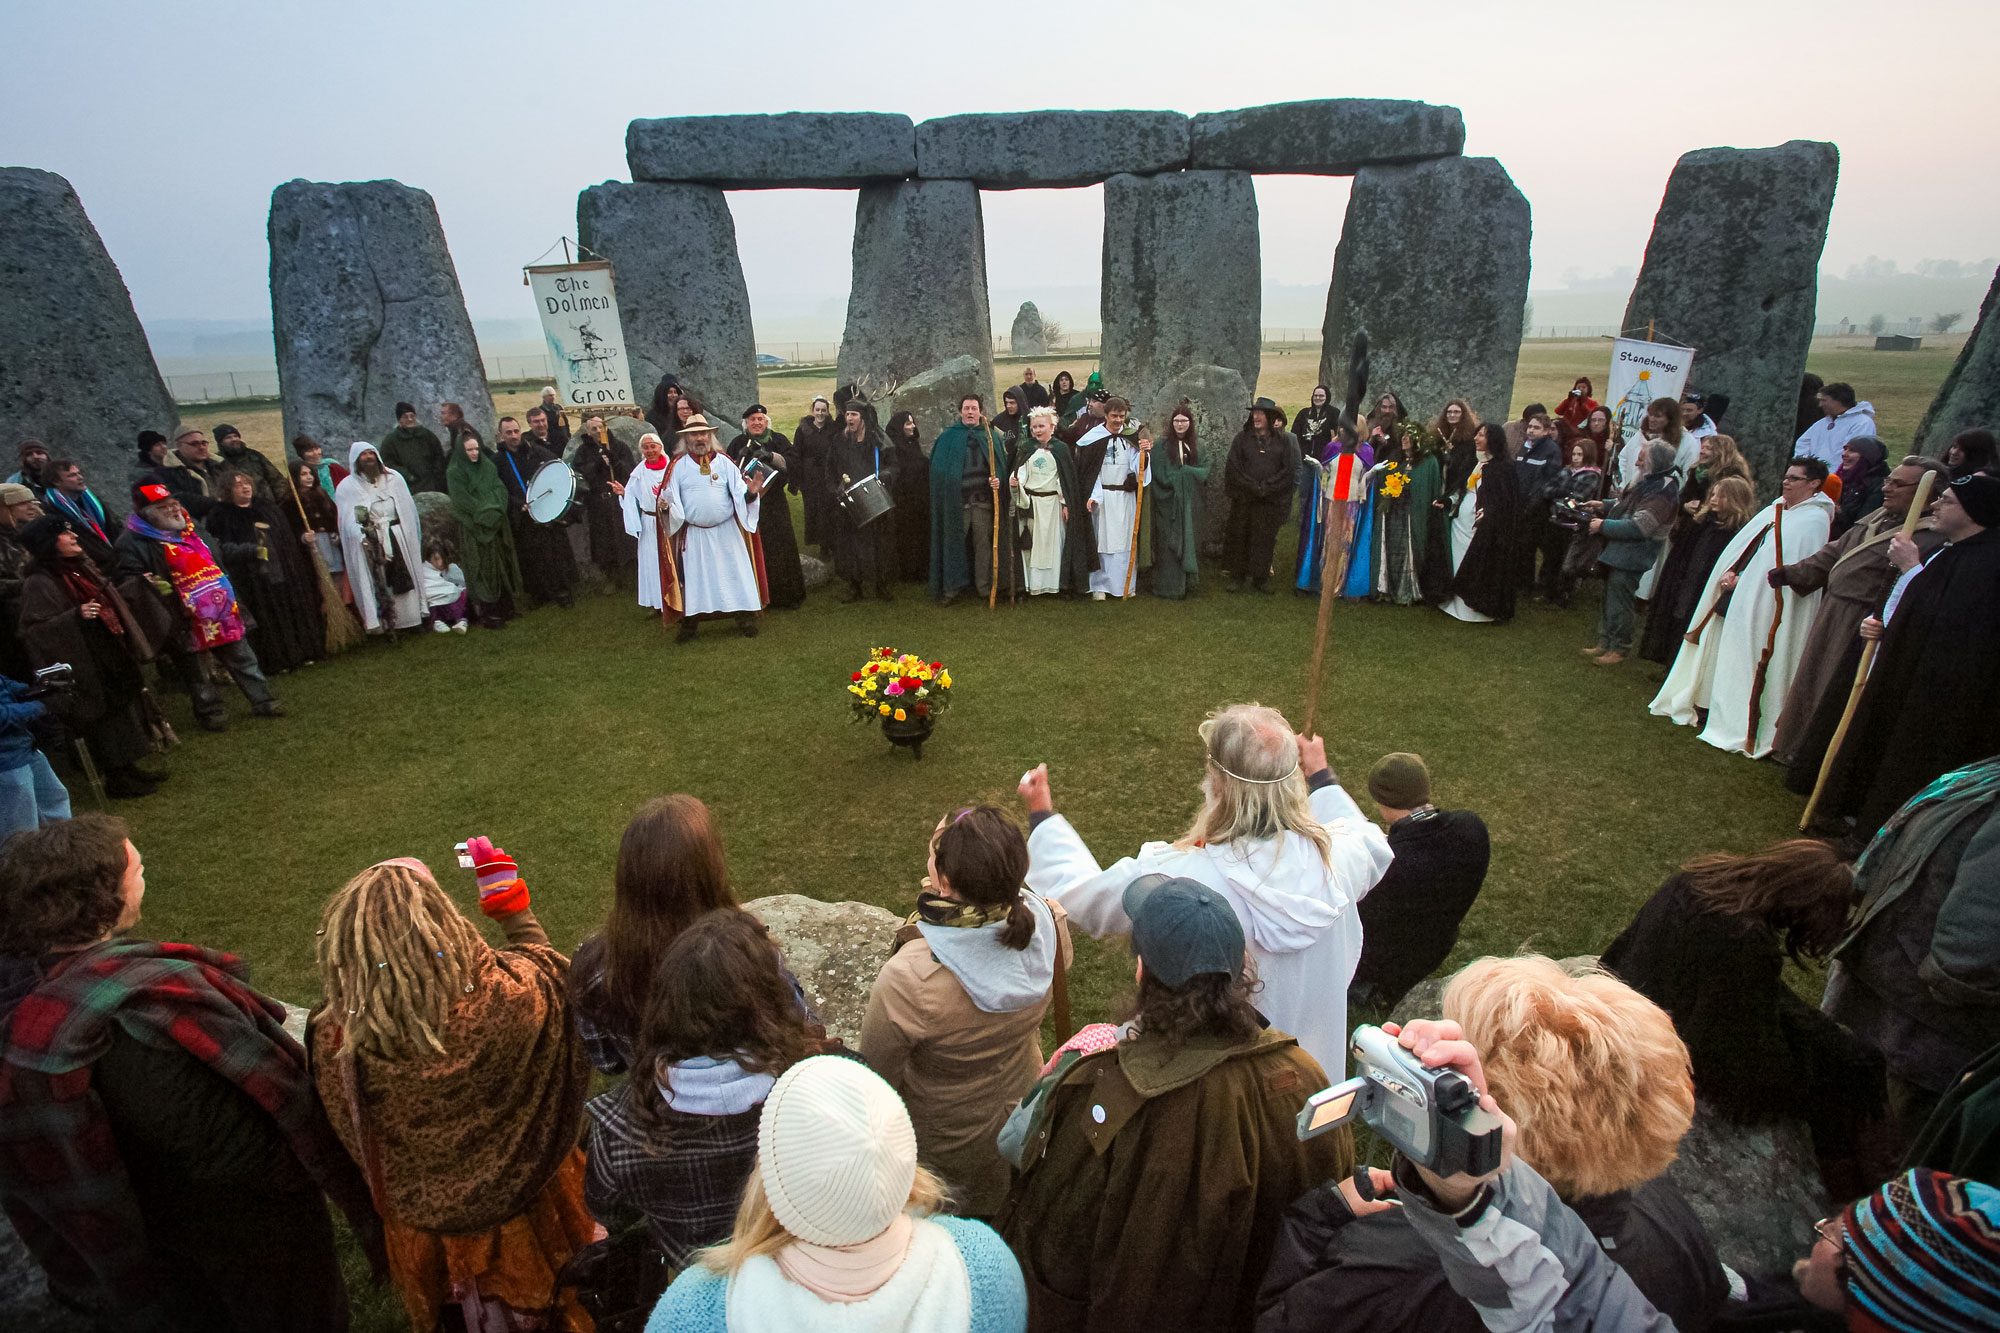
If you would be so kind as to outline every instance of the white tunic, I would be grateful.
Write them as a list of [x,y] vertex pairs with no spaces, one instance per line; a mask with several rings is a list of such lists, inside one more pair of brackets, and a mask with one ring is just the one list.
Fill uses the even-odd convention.
[[1128,934],[1131,925],[1122,908],[1122,892],[1139,875],[1155,872],[1194,879],[1218,891],[1239,917],[1262,989],[1257,1008],[1319,1062],[1332,1082],[1343,1078],[1349,1035],[1345,998],[1364,943],[1357,903],[1376,885],[1392,861],[1392,851],[1382,831],[1365,819],[1347,793],[1335,783],[1311,792],[1311,815],[1325,827],[1331,839],[1331,859],[1323,862],[1315,844],[1298,833],[1256,843],[1180,849],[1163,842],[1146,843],[1137,854],[1102,869],[1067,819],[1059,814],[1042,821],[1030,832],[1028,886],[1063,905],[1073,924],[1098,937]]
[[[1827,542],[1835,506],[1822,494],[1784,510],[1780,538],[1765,536],[1739,575],[1725,615],[1707,616],[1720,592],[1720,582],[1760,533],[1768,532],[1782,503],[1771,505],[1745,525],[1722,552],[1695,607],[1691,630],[1708,618],[1697,643],[1682,643],[1664,684],[1649,706],[1652,713],[1685,725],[1695,725],[1699,709],[1709,710],[1700,738],[1711,745],[1759,759],[1771,751],[1777,723],[1823,594],[1771,589],[1766,576],[1775,565],[1796,563],[1817,551]],[[1751,692],[1781,596],[1784,608],[1764,680],[1756,736],[1749,735]]]
[[[1089,591],[1119,597],[1127,595],[1127,576],[1132,557],[1133,529],[1140,492],[1110,489],[1137,475],[1141,488],[1149,481],[1149,462],[1142,473],[1137,446],[1124,437],[1111,437],[1107,428],[1100,425],[1080,438],[1079,450],[1101,439],[1109,440],[1097,476],[1092,479],[1093,527],[1099,559],[1097,569],[1090,574]],[[1137,581],[1133,578],[1130,593],[1137,593]]]
[[1021,553],[1024,587],[1031,596],[1059,592],[1065,530],[1059,468],[1053,452],[1046,446],[1037,446],[1015,471],[1012,492],[1015,509],[1026,516],[1031,542]]
[[725,454],[712,452],[705,472],[692,455],[684,456],[669,469],[669,479],[660,495],[667,501],[668,533],[685,536],[681,562],[685,616],[760,611],[763,604],[747,539],[757,528],[761,501],[751,496],[738,468]]
[[425,611],[421,572],[423,566],[421,530],[413,499],[403,476],[385,465],[380,481],[370,482],[359,469],[358,461],[364,453],[378,452],[375,445],[356,442],[350,450],[350,473],[337,487],[334,496],[343,561],[348,572],[355,608],[366,629],[372,632],[382,625],[382,609],[377,606],[374,583],[363,543],[362,510],[386,561],[393,551],[401,554],[413,586],[410,592],[392,596],[387,617],[396,628],[410,628],[422,622]]
[[637,600],[640,606],[656,610],[663,608],[659,558],[658,510],[663,506],[659,493],[668,474],[668,468],[648,469],[642,461],[626,480],[621,505],[625,531],[637,540],[638,564]]
[[[1452,519],[1449,535],[1452,572],[1456,575],[1474,534],[1477,518],[1477,483],[1483,475],[1484,462],[1476,465],[1464,494]],[[1472,623],[1492,623],[1493,618],[1475,610],[1465,603],[1461,597],[1454,595],[1440,608],[1455,618]]]

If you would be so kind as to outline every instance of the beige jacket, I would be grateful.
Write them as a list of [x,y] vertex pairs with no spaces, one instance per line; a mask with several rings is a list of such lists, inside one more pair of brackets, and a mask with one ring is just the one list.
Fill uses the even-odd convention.
[[[982,1219],[996,1214],[1010,1186],[1010,1170],[997,1152],[996,1137],[1008,1113],[1032,1085],[1044,1060],[1039,1033],[1049,1000],[1010,1013],[988,1013],[976,1007],[954,975],[937,960],[921,936],[902,946],[884,965],[873,984],[860,1038],[862,1056],[904,1098],[916,1130],[920,1161],[950,1185],[955,1213]],[[1059,968],[1068,969],[1073,952],[1065,914],[1059,904],[1049,902],[1057,929]]]

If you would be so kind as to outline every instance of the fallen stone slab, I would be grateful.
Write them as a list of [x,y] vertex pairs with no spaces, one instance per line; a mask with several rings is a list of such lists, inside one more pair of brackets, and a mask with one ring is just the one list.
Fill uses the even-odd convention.
[[626,138],[627,164],[634,181],[698,182],[738,189],[807,188],[850,188],[889,179],[901,180],[916,173],[915,127],[908,116],[868,112],[789,112],[777,114],[688,116],[630,121]]
[[1492,158],[1450,157],[1410,166],[1362,168],[1356,175],[1335,256],[1323,334],[1319,380],[1344,392],[1353,335],[1364,327],[1370,336],[1370,399],[1394,390],[1414,415],[1431,418],[1450,397],[1466,398],[1483,419],[1505,420],[1509,413],[1529,277],[1530,208],[1506,171]]
[[114,512],[123,514],[138,431],[150,429],[173,435],[178,413],[158,370],[123,279],[70,183],[59,175],[29,168],[0,168],[0,421],[4,421],[5,475],[16,470],[15,444],[29,438],[44,440],[54,457],[70,456],[83,463],[88,483]]
[[1914,441],[1919,452],[1941,458],[1954,435],[1971,428],[1991,429],[2000,419],[2000,270],[1995,277],[1983,302],[1975,326],[1920,424]]
[[1351,175],[1364,166],[1403,164],[1462,154],[1466,135],[1460,109],[1411,100],[1336,98],[1288,102],[1196,115],[1191,125],[1191,164],[1192,168],[1291,174]]
[[1696,348],[1688,386],[1730,397],[1724,428],[1742,448],[1763,495],[1773,495],[1795,442],[1796,413],[1815,318],[1818,270],[1838,175],[1838,149],[1831,143],[1796,140],[1772,148],[1706,148],[1682,155],[1670,176],[1622,324],[1627,331],[1654,326],[1658,338]]
[[786,962],[830,1034],[858,1052],[860,1046],[860,1030],[875,977],[888,958],[901,918],[881,908],[853,901],[824,902],[794,893],[757,898],[744,904],[744,909],[762,920],[781,949]]
[[851,285],[843,340],[839,349],[837,384],[858,384],[872,400],[883,401],[908,380],[961,354],[973,355],[982,370],[981,392],[990,392],[992,381],[992,338],[979,190],[970,181],[906,181],[862,189],[857,202]]
[[925,179],[968,179],[987,189],[1072,187],[1093,184],[1120,173],[1147,174],[1186,167],[1189,155],[1189,123],[1185,114],[1163,111],[1045,111],[965,114],[924,121],[916,126],[917,175]]
[[428,193],[393,180],[335,183],[292,180],[273,191],[268,222],[272,313],[286,439],[307,433],[344,462],[351,441],[378,441],[394,426],[397,401],[415,404],[421,419],[432,420],[442,402],[458,402],[472,427],[490,441],[494,424],[492,402],[476,340],[435,205]]

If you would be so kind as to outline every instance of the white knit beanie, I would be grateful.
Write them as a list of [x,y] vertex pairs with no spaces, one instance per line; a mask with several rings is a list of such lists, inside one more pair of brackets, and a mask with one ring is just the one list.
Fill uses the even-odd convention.
[[910,1117],[897,1092],[860,1061],[836,1056],[816,1056],[799,1062],[778,1079],[765,1100],[759,1123],[759,1172],[774,1215],[789,1233],[807,1242],[829,1246],[854,1245],[880,1235],[906,1206],[917,1168],[916,1140]]

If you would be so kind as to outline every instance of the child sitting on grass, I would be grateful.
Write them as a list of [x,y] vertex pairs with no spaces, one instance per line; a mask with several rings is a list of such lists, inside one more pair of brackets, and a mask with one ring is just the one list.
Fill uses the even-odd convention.
[[425,566],[422,572],[424,592],[434,631],[439,633],[454,632],[467,633],[467,593],[465,577],[459,565],[451,560],[452,552],[448,543],[441,539],[433,539],[424,545]]

